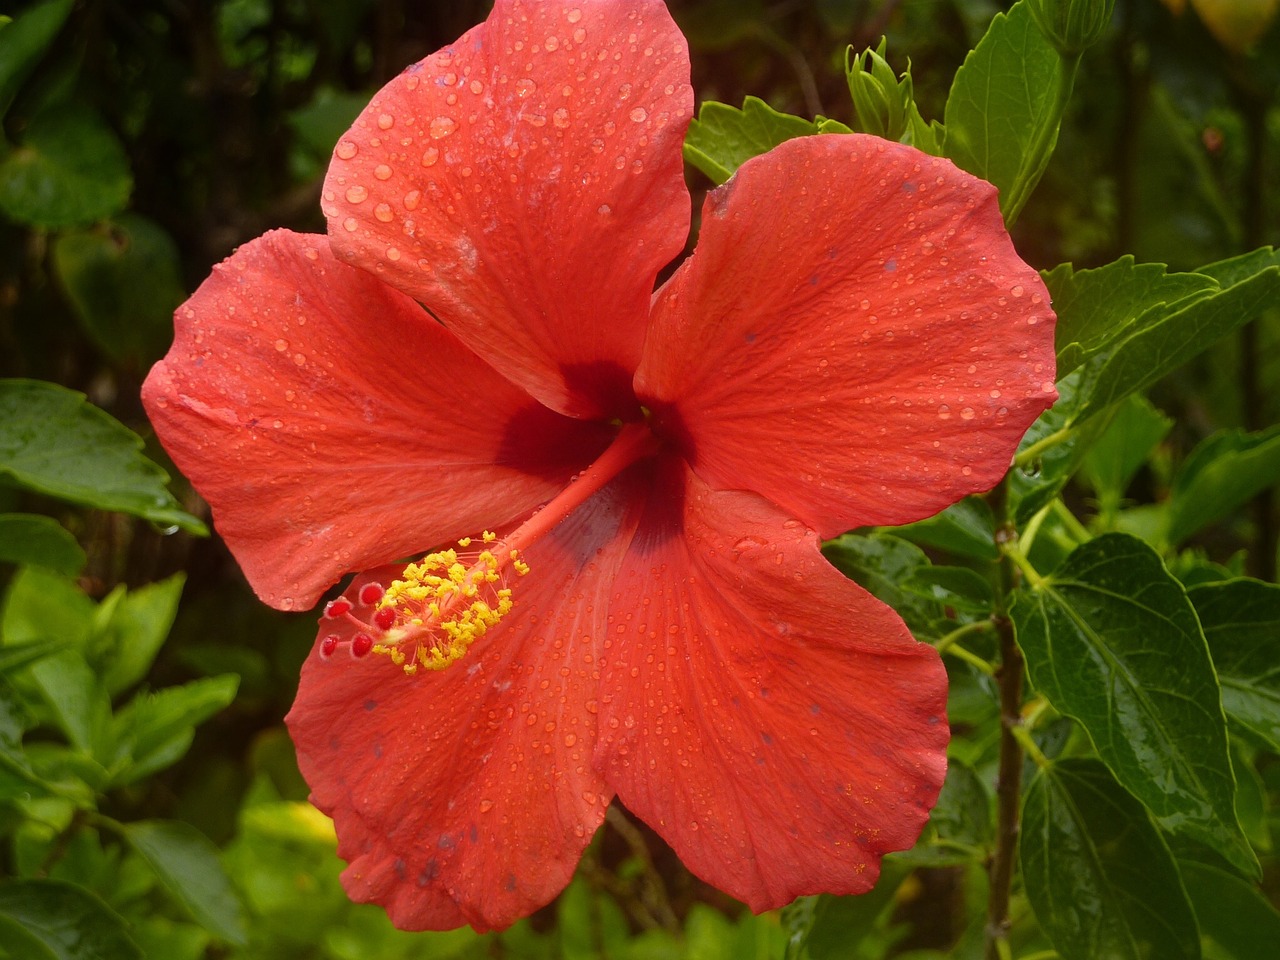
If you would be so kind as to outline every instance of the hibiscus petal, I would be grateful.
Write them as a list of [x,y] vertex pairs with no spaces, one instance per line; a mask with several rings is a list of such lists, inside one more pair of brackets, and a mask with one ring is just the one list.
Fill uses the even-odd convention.
[[213,273],[176,315],[175,344],[143,384],[143,402],[165,448],[212,506],[215,523],[257,594],[279,609],[308,609],[321,592],[347,571],[394,560],[522,515],[551,497],[609,442],[609,428],[571,420],[542,407],[480,360],[406,296],[333,258],[325,238],[277,231],[243,246]]
[[[582,853],[603,818],[612,794],[590,764],[595,741],[600,638],[604,635],[609,589],[634,524],[625,477],[595,496],[550,535],[525,551],[530,573],[512,583],[515,608],[472,647],[466,658],[441,672],[411,676],[377,653],[355,659],[344,645],[329,659],[318,653],[326,635],[348,640],[356,628],[339,620],[322,620],[318,646],[303,666],[298,697],[287,720],[315,805],[334,818],[341,856],[350,862],[342,881],[353,900],[383,904],[396,926],[407,929],[445,929],[469,923],[481,930],[504,927],[550,901],[567,884]],[[374,578],[386,585],[398,572],[395,568],[362,575],[343,596],[358,605],[360,588]]]
[[350,262],[367,267],[424,303],[478,353],[548,406],[576,416],[635,417],[629,377],[639,359],[656,273],[682,250],[689,229],[689,200],[683,177],[682,140],[693,106],[686,44],[660,0],[545,2],[498,0],[489,19],[443,50],[412,66],[380,91],[337,146],[321,201],[335,250]]
[[664,837],[691,871],[759,911],[784,905],[800,894],[865,892],[875,884],[882,854],[912,846],[942,785],[947,740],[945,672],[934,648],[915,642],[896,614],[825,563],[813,532],[752,493],[713,491],[683,467],[659,477],[618,580],[601,680],[600,741],[594,761],[622,802]]
[[1053,319],[1047,291],[1037,273],[1018,258],[1001,221],[994,188],[939,159],[898,144],[860,135],[828,135],[795,139],[746,164],[706,201],[698,247],[660,292],[635,387],[662,431],[679,441],[698,473],[715,487],[753,489],[828,537],[860,524],[900,524],[930,515],[967,494],[988,489],[1007,471],[1015,446],[1031,422],[1054,401]]

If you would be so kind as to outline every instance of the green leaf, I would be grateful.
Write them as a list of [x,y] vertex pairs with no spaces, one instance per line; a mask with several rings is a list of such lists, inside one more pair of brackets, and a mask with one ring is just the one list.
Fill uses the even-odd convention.
[[932,633],[932,624],[944,614],[941,605],[905,590],[901,584],[917,569],[929,566],[929,560],[922,550],[909,542],[887,534],[876,533],[869,536],[846,534],[823,545],[824,555],[834,566],[883,602],[894,608],[917,636],[926,636]]
[[1223,706],[1228,716],[1265,739],[1275,751],[1280,752],[1280,586],[1249,579],[1238,579],[1224,582],[1199,585],[1187,590],[1198,615],[1221,683]]
[[0,928],[11,956],[25,960],[144,960],[142,952],[129,937],[125,921],[92,893],[74,884],[50,880],[9,880],[0,882]]
[[990,793],[980,777],[971,767],[954,759],[949,759],[946,777],[931,819],[941,839],[973,847],[983,847],[990,840],[992,832],[992,802]]
[[1280,424],[1262,432],[1224,431],[1211,436],[1196,447],[1175,476],[1167,506],[1166,542],[1172,546],[1180,543],[1203,527],[1227,515],[1259,492],[1280,482]]
[[108,692],[114,697],[138,682],[145,676],[167,636],[176,615],[186,577],[180,574],[159,583],[148,585],[127,593],[110,612],[110,619],[89,640],[89,660],[99,668]]
[[239,682],[236,675],[223,675],[193,681],[181,686],[169,687],[154,693],[140,693],[114,717],[113,727],[118,749],[113,784],[120,785],[135,782],[168,766],[184,756],[193,739],[195,727],[228,705],[234,698]]
[[[1063,60],[1039,30],[1026,2],[1017,2],[1007,14],[997,13],[986,33],[956,73],[944,111],[945,154],[961,168],[994,184],[1000,190],[1000,208],[1010,221],[1042,173],[1056,139],[1060,108],[1058,93],[1069,80]],[[1043,139],[1051,126],[1049,140]]]
[[28,567],[18,571],[8,585],[0,627],[0,635],[7,646],[32,643],[69,642],[81,651],[95,621],[96,605],[72,580],[39,567]]
[[126,153],[116,136],[95,112],[84,106],[72,103],[46,109],[31,120],[18,146],[0,161],[0,212],[19,223],[51,229],[92,223],[120,212],[126,206],[133,186]]
[[1183,883],[1194,908],[1200,931],[1216,957],[1226,956],[1236,960],[1273,960],[1280,940],[1280,913],[1254,886],[1232,874],[1214,867],[1190,861],[1183,861],[1180,866]]
[[132,848],[146,860],[166,888],[191,914],[194,919],[207,929],[228,942],[244,945],[246,938],[241,906],[219,861],[216,847],[202,834],[188,823],[169,821],[140,821],[124,825],[124,834]]
[[1053,575],[1015,598],[1012,614],[1031,680],[1059,711],[1082,723],[1101,756],[1127,790],[1147,806],[1166,829],[1185,834],[1212,846],[1245,872],[1257,873],[1257,862],[1237,820],[1225,722],[1217,681],[1197,616],[1180,583],[1166,571],[1158,555],[1144,542],[1123,534],[1108,534],[1079,546]]
[[51,0],[30,8],[0,31],[0,119],[4,116],[25,80],[42,57],[60,30],[73,5],[74,0]]
[[1164,307],[1144,312],[1084,365],[1080,404],[1073,419],[1077,423],[1093,416],[1132,393],[1141,391],[1180,367],[1221,338],[1233,332],[1271,305],[1280,295],[1280,267],[1269,265],[1258,272],[1229,286],[1190,296]]
[[[1054,500],[1081,466],[1085,455],[1107,424],[1104,417],[1076,428],[1063,440],[1044,449],[1034,461],[1017,467],[1010,474],[1009,507],[1018,526],[1024,526],[1040,511]],[[1025,454],[1032,446],[1053,435],[1066,432],[1079,402],[1080,373],[1076,372],[1058,381],[1059,400],[1033,423],[1019,444],[1018,455]]]
[[1221,288],[1212,278],[1196,273],[1168,273],[1164,264],[1136,264],[1132,256],[1125,256],[1103,267],[1076,271],[1069,262],[1044,275],[1058,319],[1055,334],[1060,379],[1134,330],[1148,326],[1169,315],[1176,307],[1219,292]]
[[172,314],[185,297],[177,246],[168,233],[156,223],[138,215],[126,212],[110,223],[93,228],[61,233],[52,244],[53,263],[59,280],[85,330],[108,355],[117,360],[153,361],[162,354],[172,336]]
[[1133,477],[1147,460],[1151,452],[1171,430],[1174,422],[1154,407],[1141,395],[1133,394],[1117,407],[1114,417],[1101,435],[1089,447],[1082,462],[1082,474],[1096,492],[1116,502],[1121,499]]
[[51,710],[53,718],[73,746],[104,764],[113,749],[110,721],[110,702],[100,677],[89,665],[81,654],[74,650],[65,650],[55,655],[42,659],[31,666],[29,672]]
[[1092,760],[1064,760],[1040,770],[1025,795],[1019,857],[1026,891],[1037,920],[1063,960],[1198,960],[1200,953],[1196,924],[1172,856],[1140,804],[1121,788],[1102,764]]
[[168,474],[142,454],[142,439],[103,411],[87,403],[83,395],[53,384],[28,380],[0,380],[0,480],[7,479],[21,487],[97,509],[123,512],[163,524],[174,524],[193,532],[205,533],[206,529],[198,519],[181,510],[165,486]]
[[904,865],[888,859],[883,861],[880,880],[870,892],[857,896],[836,896],[824,894],[814,897],[801,897],[783,912],[783,922],[788,930],[789,938],[787,958],[806,957],[810,960],[848,960],[850,956],[850,931],[857,931],[864,944],[874,937],[874,931],[894,906],[896,893],[911,870]]
[[994,520],[987,502],[979,497],[968,497],[930,518],[893,529],[893,533],[902,538],[949,552],[957,556],[985,560],[997,560],[999,555],[995,542]]
[[44,642],[29,642],[4,646],[0,646],[0,676],[14,673],[21,668],[62,651],[71,646],[71,640]]
[[819,132],[816,123],[794,116],[780,113],[758,98],[747,97],[741,110],[722,103],[707,101],[700,106],[698,117],[691,122],[684,144],[685,160],[719,184],[726,182],[741,164],[754,157],[767,152],[785,141],[799,136],[814,135]]
[[0,515],[0,563],[40,566],[68,576],[75,576],[82,570],[87,557],[73,535],[51,518],[33,514],[10,513]]
[[904,589],[938,603],[972,613],[989,614],[994,601],[994,595],[990,581],[971,569],[962,567],[942,566],[919,567],[911,572],[903,584]]

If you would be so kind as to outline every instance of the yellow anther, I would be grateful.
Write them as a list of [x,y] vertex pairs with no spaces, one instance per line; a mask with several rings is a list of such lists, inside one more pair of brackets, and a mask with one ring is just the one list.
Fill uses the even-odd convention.
[[[511,589],[505,585],[504,569],[509,567],[522,577],[530,571],[517,550],[483,550],[468,556],[450,548],[434,552],[405,567],[401,576],[388,587],[379,607],[395,611],[394,621],[372,651],[386,656],[412,676],[420,669],[440,671],[465,656],[472,644],[502,620],[514,607]],[[497,535],[487,530],[479,538],[487,545],[497,542]],[[464,537],[457,545],[465,550],[474,540]]]

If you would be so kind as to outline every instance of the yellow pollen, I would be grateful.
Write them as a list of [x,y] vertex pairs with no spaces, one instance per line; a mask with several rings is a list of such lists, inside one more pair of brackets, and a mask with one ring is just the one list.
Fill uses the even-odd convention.
[[[505,586],[504,571],[509,565],[521,577],[530,571],[517,549],[495,553],[487,547],[474,554],[461,554],[455,549],[440,550],[406,566],[400,578],[390,584],[377,608],[394,610],[395,620],[371,652],[387,656],[410,676],[420,669],[441,670],[465,656],[470,646],[513,609],[512,590]],[[485,530],[480,537],[484,544],[495,544],[497,535]],[[462,538],[457,545],[464,549],[472,543],[472,538]]]

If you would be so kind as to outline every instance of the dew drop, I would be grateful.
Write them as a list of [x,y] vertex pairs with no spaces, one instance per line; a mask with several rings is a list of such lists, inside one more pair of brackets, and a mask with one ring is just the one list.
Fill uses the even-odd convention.
[[276,351],[283,352],[289,349],[289,342],[284,339],[277,339],[274,344]]
[[420,200],[420,191],[414,190],[406,194],[403,199],[404,206],[410,211],[414,210],[418,207]]
[[393,261],[398,261],[401,257],[401,253],[396,247],[389,247],[386,252],[387,259]]
[[1013,297],[1018,298],[1023,296],[1025,291],[1022,285],[1016,285],[1011,288],[1010,292]]
[[448,136],[453,133],[457,126],[456,122],[453,118],[441,115],[434,118],[430,123],[429,128],[429,132],[432,138],[437,139],[441,139]]
[[353,158],[358,153],[358,145],[354,142],[350,140],[341,140],[337,146],[335,152],[338,157],[345,160]]
[[586,38],[586,31],[582,28],[577,28],[573,34],[573,39],[575,42],[580,44],[584,42]]
[[965,406],[961,411],[960,415],[962,419],[967,420],[973,419],[975,415],[974,408]]
[[394,118],[388,114],[382,114],[378,117],[377,124],[380,130],[385,130],[390,129],[394,123]]
[[358,226],[356,219],[352,217],[348,217],[343,222],[343,228],[349,232],[355,232]]
[[526,78],[521,78],[515,82],[514,88],[517,96],[523,98],[533,93],[536,89],[536,84],[532,79]]
[[560,107],[553,114],[553,121],[555,126],[562,129],[567,128],[570,124],[569,113],[566,108]]
[[469,88],[472,93],[477,95],[483,92],[484,87],[481,81],[474,79],[469,83]]
[[646,109],[642,107],[636,107],[631,110],[629,114],[630,118],[633,122],[640,123],[646,120],[648,115]]
[[348,188],[345,194],[347,201],[355,204],[362,203],[368,196],[368,192],[366,188],[358,184],[355,184]]
[[544,43],[545,49],[549,52],[553,52],[559,48],[559,39],[553,35],[547,37]]
[[393,214],[389,205],[385,203],[380,203],[375,208],[374,212],[376,219],[384,223],[389,222],[393,219]]
[[944,420],[949,419],[951,415],[949,405],[943,404],[938,407],[938,418]]
[[582,11],[578,8],[573,8],[568,11],[566,15],[567,20],[571,23],[576,23],[580,21],[582,17]]
[[604,141],[598,138],[593,138],[590,143],[590,147],[593,152],[597,154],[602,153],[604,146]]
[[606,215],[612,212],[612,207],[608,204],[601,204],[598,208],[598,214]]
[[374,173],[375,178],[384,181],[390,178],[392,174],[391,168],[385,164],[380,164],[375,168]]
[[482,799],[479,803],[479,809],[481,813],[487,813],[493,808],[494,802],[489,799]]

